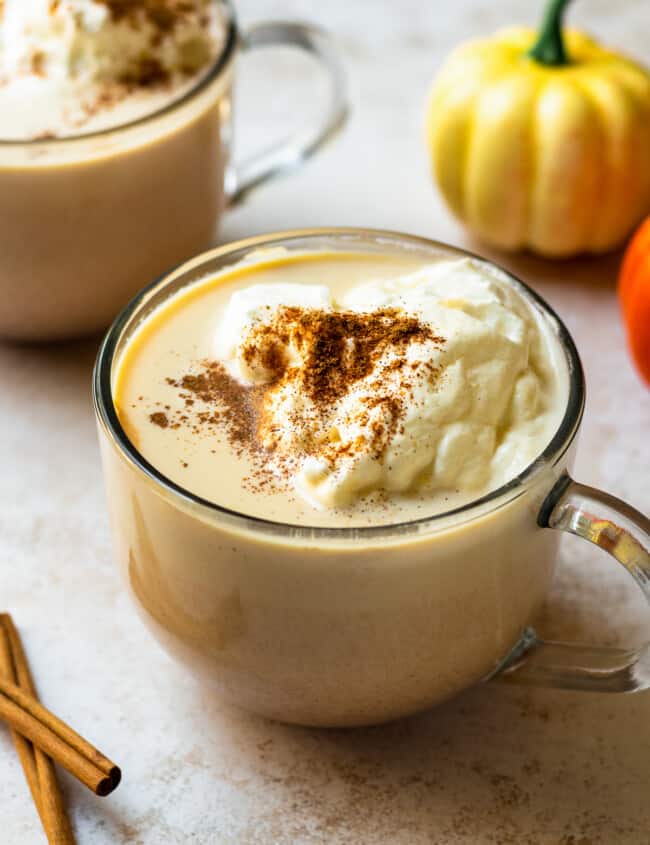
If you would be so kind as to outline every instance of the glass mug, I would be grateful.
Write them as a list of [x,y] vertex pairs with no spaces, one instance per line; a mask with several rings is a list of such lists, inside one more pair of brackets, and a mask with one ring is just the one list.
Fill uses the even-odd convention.
[[300,231],[253,238],[216,249],[190,260],[140,293],[119,316],[101,346],[94,374],[94,398],[116,555],[143,618],[165,647],[234,704],[281,721],[324,726],[347,726],[377,723],[425,709],[481,680],[496,677],[523,684],[618,692],[650,687],[650,648],[634,651],[541,641],[529,624],[547,594],[554,570],[559,530],[576,534],[604,549],[626,568],[650,601],[650,521],[633,508],[607,494],[574,482],[569,475],[584,405],[583,372],[576,348],[564,325],[540,297],[510,275],[511,282],[550,327],[562,348],[569,388],[564,417],[551,442],[521,474],[497,490],[453,511],[397,525],[339,529],[281,524],[237,513],[201,499],[161,475],[127,438],[115,410],[112,387],[116,361],[143,319],[164,301],[198,279],[232,266],[259,248],[404,253],[427,260],[467,255],[463,251],[424,239],[373,230],[337,229]]
[[[263,22],[240,34],[229,2],[214,0],[223,12],[225,35],[223,49],[208,72],[192,89],[162,109],[133,122],[104,131],[61,138],[16,142],[0,140],[0,279],[0,337],[27,340],[50,340],[91,333],[105,327],[144,283],[213,243],[220,212],[240,200],[254,187],[309,157],[343,125],[346,113],[345,79],[341,64],[327,36],[317,28],[297,23]],[[239,164],[229,164],[232,102],[231,91],[238,52],[270,46],[296,47],[309,53],[327,69],[330,90],[323,112],[313,125],[304,126],[287,140]]]

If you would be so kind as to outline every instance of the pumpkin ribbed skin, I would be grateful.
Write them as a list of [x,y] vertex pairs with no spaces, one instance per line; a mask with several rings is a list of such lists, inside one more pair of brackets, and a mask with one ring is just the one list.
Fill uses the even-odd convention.
[[537,35],[530,29],[512,28],[488,39],[465,43],[450,56],[434,84],[428,108],[427,133],[434,177],[453,213],[486,242],[506,250],[529,249],[542,255],[557,257],[608,251],[621,244],[636,224],[650,211],[650,73],[633,62],[604,48],[583,34],[567,30],[565,37],[570,64],[559,67],[542,65],[527,55]]

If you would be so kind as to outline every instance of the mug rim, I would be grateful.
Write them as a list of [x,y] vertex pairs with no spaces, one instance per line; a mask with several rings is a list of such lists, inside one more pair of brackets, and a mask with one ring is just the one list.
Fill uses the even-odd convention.
[[[355,227],[315,227],[268,233],[234,241],[200,253],[166,272],[141,290],[120,312],[102,340],[93,371],[93,400],[97,420],[119,450],[121,458],[177,503],[183,503],[211,518],[223,518],[236,528],[297,539],[373,539],[394,537],[398,534],[416,534],[425,529],[441,528],[452,518],[466,517],[463,522],[485,515],[487,504],[496,503],[489,513],[521,496],[542,468],[556,465],[569,449],[580,427],[585,406],[585,386],[583,368],[575,342],[561,319],[543,297],[512,273],[494,262],[470,251],[440,241],[391,230]],[[116,350],[123,331],[140,308],[156,290],[163,290],[166,285],[184,271],[194,270],[213,260],[239,252],[278,244],[285,241],[345,236],[370,238],[379,243],[385,239],[452,253],[485,262],[497,268],[522,288],[553,326],[566,360],[568,377],[568,394],[564,414],[553,436],[544,449],[517,475],[496,489],[455,508],[416,519],[371,526],[310,526],[262,518],[223,506],[195,494],[168,478],[142,455],[127,435],[118,417],[113,396],[112,373]]]
[[218,80],[230,63],[238,42],[239,34],[235,11],[231,0],[214,0],[214,5],[224,7],[226,28],[224,42],[219,53],[206,73],[200,77],[190,88],[152,112],[148,112],[140,117],[101,129],[46,138],[4,139],[0,136],[0,149],[31,149],[36,148],[45,150],[50,148],[59,150],[66,145],[72,145],[77,142],[94,140],[138,128],[167,115],[188,103]]

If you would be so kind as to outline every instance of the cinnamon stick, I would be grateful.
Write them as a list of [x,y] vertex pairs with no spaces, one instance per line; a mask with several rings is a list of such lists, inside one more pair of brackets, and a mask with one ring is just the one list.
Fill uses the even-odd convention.
[[7,722],[13,729],[26,738],[69,771],[98,795],[107,795],[115,789],[120,782],[121,774],[119,768],[65,723],[45,708],[34,695],[27,693],[5,676],[0,675],[0,718]]
[[[31,794],[35,805],[40,815],[40,788],[33,747],[31,743],[14,730],[10,728],[10,733],[20,759]],[[0,624],[0,673],[13,681],[17,681],[9,640],[4,626]]]
[[[11,728],[12,738],[23,767],[33,800],[40,817],[43,828],[50,845],[76,845],[52,760],[46,754],[17,732]],[[0,614],[0,673],[18,685],[29,694],[36,696],[36,690],[19,634],[9,614]]]
[[40,704],[37,699],[25,693],[17,686],[0,676],[0,717],[23,736],[31,741],[98,795],[106,796],[119,784],[120,776],[119,768],[109,761],[68,726]]

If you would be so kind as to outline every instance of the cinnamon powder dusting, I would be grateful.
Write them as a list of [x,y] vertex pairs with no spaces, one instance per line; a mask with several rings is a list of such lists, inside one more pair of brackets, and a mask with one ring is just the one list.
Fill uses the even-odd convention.
[[[180,389],[180,394],[187,410],[192,409],[197,400],[212,410],[199,410],[193,412],[194,433],[200,433],[200,428],[220,425],[226,428],[231,443],[240,451],[242,447],[253,448],[256,439],[261,407],[266,387],[246,386],[231,376],[221,363],[204,361],[202,373],[185,375],[178,379],[167,378],[169,385]],[[181,413],[178,418],[182,423],[190,420],[189,414]]]
[[339,398],[349,390],[353,383],[367,376],[380,356],[389,348],[398,350],[415,341],[436,340],[430,327],[396,309],[386,308],[367,313],[326,311],[296,307],[281,307],[271,322],[254,325],[242,347],[242,356],[249,365],[259,361],[276,381],[285,375],[288,368],[285,351],[288,346],[295,346],[302,357],[302,367],[293,374],[303,391],[316,403],[329,403]]
[[169,425],[169,421],[167,415],[163,412],[155,412],[150,414],[149,418],[151,423],[161,428],[167,428]]
[[[339,460],[370,454],[374,460],[383,460],[385,450],[397,431],[403,430],[403,419],[414,398],[415,385],[424,379],[433,386],[440,373],[429,360],[410,360],[406,353],[409,345],[428,343],[440,348],[446,340],[436,335],[430,325],[391,307],[363,313],[284,306],[273,312],[268,321],[253,324],[241,344],[237,353],[255,379],[254,384],[237,380],[220,361],[203,360],[198,371],[166,379],[167,385],[177,390],[183,407],[165,416],[170,429],[188,428],[194,436],[224,434],[236,454],[252,457],[254,470],[246,483],[251,489],[280,488],[291,477],[299,461],[311,455],[324,459],[334,470]],[[341,438],[335,423],[342,402],[363,379],[364,384],[352,406],[353,422],[361,433],[353,440]],[[278,412],[277,403],[287,392],[302,399],[296,404]],[[160,413],[150,415],[151,422],[161,426]]]
[[[148,27],[149,43],[138,60],[113,83],[106,80],[102,99],[95,104],[84,104],[90,117],[101,107],[113,104],[135,89],[168,86],[172,75],[158,57],[158,52],[164,39],[175,32],[178,27],[191,20],[196,20],[205,31],[210,25],[209,5],[192,0],[94,0],[105,7],[111,20],[116,23],[125,24],[138,31],[142,31],[143,24]],[[178,70],[187,77],[195,74],[210,58],[205,47],[200,49],[197,42],[190,44],[186,59]],[[57,14],[61,0],[51,0],[48,9],[50,15]],[[43,75],[38,65],[33,72]],[[2,10],[2,0],[0,0],[0,13]]]
[[[142,18],[146,19],[156,30],[162,33],[169,32],[189,15],[196,11],[196,2],[189,0],[94,0],[98,3],[106,7],[112,19],[117,22],[125,21],[138,25]],[[54,2],[50,5],[55,9],[58,3]]]

